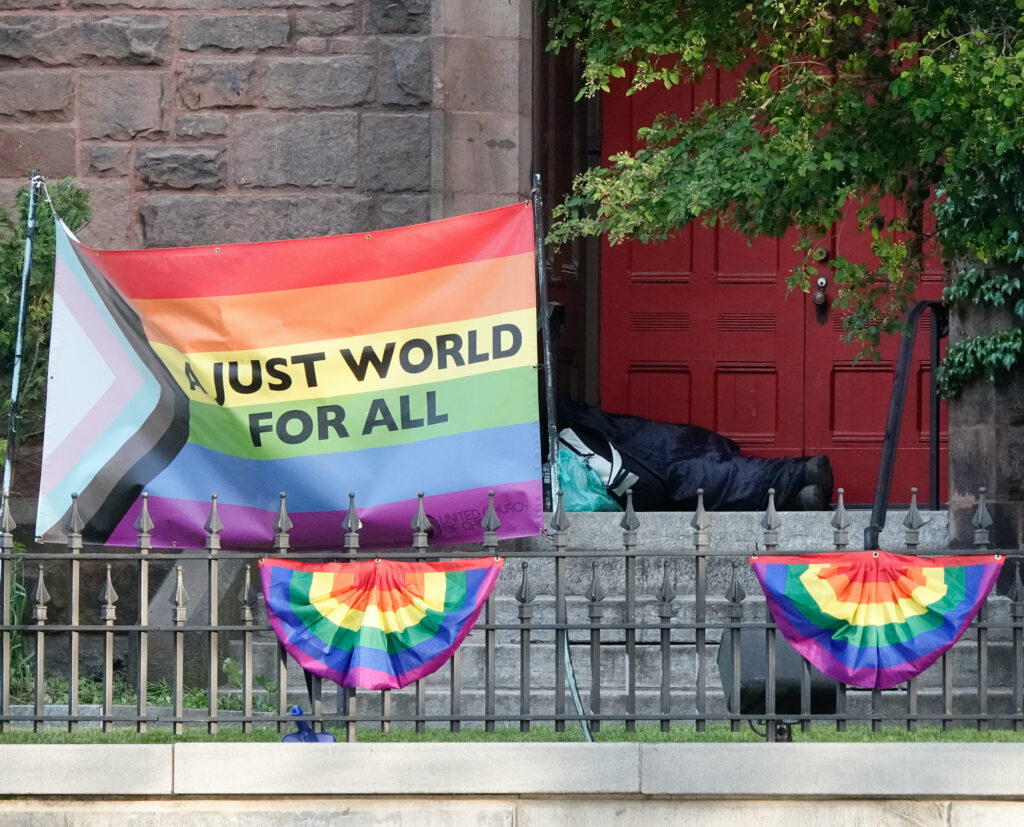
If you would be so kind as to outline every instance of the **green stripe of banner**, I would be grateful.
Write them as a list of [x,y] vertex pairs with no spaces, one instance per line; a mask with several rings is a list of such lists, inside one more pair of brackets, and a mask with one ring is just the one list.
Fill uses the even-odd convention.
[[380,629],[363,628],[359,630],[351,630],[341,627],[325,618],[309,601],[309,592],[312,581],[312,573],[294,571],[289,582],[289,595],[293,613],[301,620],[309,632],[329,647],[350,652],[357,644],[361,647],[379,649],[391,654],[413,648],[419,644],[434,637],[445,616],[461,607],[467,596],[465,572],[449,572],[445,574],[445,593],[443,610],[427,610],[420,622],[399,633],[386,634]]
[[961,567],[944,568],[944,573],[947,590],[943,598],[929,605],[927,613],[909,618],[904,621],[879,625],[859,626],[846,624],[837,628],[835,617],[822,610],[799,578],[806,567],[788,566],[785,590],[786,597],[793,601],[807,620],[819,627],[833,630],[832,638],[854,646],[866,647],[885,646],[909,641],[918,635],[936,628],[942,624],[945,613],[963,601],[965,594],[965,570]]
[[370,449],[538,420],[537,375],[533,367],[521,367],[382,392],[316,399],[278,405],[224,408],[193,400],[190,409],[190,441],[219,452],[250,459],[274,459]]

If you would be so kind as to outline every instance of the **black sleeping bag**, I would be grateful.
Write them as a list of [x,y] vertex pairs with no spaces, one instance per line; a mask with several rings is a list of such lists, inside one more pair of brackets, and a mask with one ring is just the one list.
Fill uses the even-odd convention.
[[805,476],[808,458],[762,458],[743,456],[736,442],[700,426],[665,423],[634,416],[608,413],[598,408],[568,401],[559,407],[559,427],[595,431],[605,437],[621,454],[623,466],[640,478],[632,487],[634,508],[645,511],[695,510],[698,489],[704,489],[704,507],[710,510],[760,510],[767,506],[769,488],[775,488],[776,507],[782,510],[801,510],[797,494],[807,483]]

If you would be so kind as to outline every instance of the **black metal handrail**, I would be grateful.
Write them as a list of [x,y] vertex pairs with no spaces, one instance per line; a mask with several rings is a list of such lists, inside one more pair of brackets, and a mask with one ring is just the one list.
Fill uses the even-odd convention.
[[865,529],[864,549],[877,549],[879,537],[885,523],[896,453],[903,414],[918,323],[925,310],[932,310],[930,345],[929,489],[929,509],[938,509],[939,469],[939,411],[937,387],[937,369],[939,361],[939,341],[948,334],[948,311],[940,300],[920,300],[912,307],[905,319],[906,329],[901,338],[888,415],[870,523]]

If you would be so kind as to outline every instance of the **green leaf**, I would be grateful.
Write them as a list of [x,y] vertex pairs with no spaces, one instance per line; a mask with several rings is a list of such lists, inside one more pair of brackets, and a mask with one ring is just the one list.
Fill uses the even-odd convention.
[[242,667],[229,657],[226,657],[222,664],[222,669],[228,682],[237,689],[243,689],[243,677],[244,675]]

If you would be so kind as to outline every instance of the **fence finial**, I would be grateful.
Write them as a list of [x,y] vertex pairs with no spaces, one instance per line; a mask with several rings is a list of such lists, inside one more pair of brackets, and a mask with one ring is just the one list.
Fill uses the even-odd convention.
[[488,505],[484,516],[481,522],[481,527],[484,532],[483,541],[482,546],[490,552],[494,552],[497,547],[497,530],[502,526],[494,505],[495,494],[492,490],[488,492]]
[[344,541],[344,547],[346,551],[354,554],[359,548],[359,533],[362,527],[362,523],[355,504],[355,492],[349,492],[349,507],[343,525],[346,531]]
[[[1014,560],[1014,581],[1009,590],[1007,595],[1010,601],[1010,616],[1013,622],[1019,624],[1024,616],[1024,582],[1021,578],[1020,565],[1020,560]],[[1019,634],[1019,630],[1015,630],[1014,633],[1015,638]]]
[[626,505],[622,519],[619,526],[625,531],[634,532],[640,527],[640,521],[634,509],[632,489],[627,489],[626,494]]
[[520,586],[515,595],[517,602],[521,604],[520,613],[522,614],[523,607],[533,602],[535,598],[535,592],[529,579],[528,564],[528,560],[522,560],[522,577]]
[[33,591],[32,598],[34,603],[33,608],[33,620],[38,623],[43,624],[47,619],[47,605],[51,598],[45,586],[44,579],[44,568],[42,562],[38,566],[38,573],[36,585]]
[[601,602],[606,597],[606,590],[601,579],[598,566],[598,562],[595,559],[592,563],[591,579],[585,595],[592,606]]
[[115,605],[118,599],[118,596],[113,586],[111,575],[111,564],[106,564],[106,574],[105,583],[99,596],[99,600],[101,605],[101,619],[108,625],[112,625],[116,618],[116,609]]
[[149,512],[148,501],[148,493],[144,492],[141,496],[142,502],[139,515],[134,524],[133,527],[137,534],[137,547],[143,550],[147,550],[151,548],[151,533],[155,527]]
[[690,524],[694,531],[694,542],[695,548],[698,552],[708,547],[710,540],[710,520],[704,505],[704,489],[700,487],[697,491],[697,503],[695,511]]
[[779,540],[779,528],[781,525],[781,520],[776,510],[775,501],[775,488],[769,488],[768,493],[768,503],[766,511],[760,522],[760,524],[764,531],[764,542],[766,550],[773,550],[777,548]]
[[0,500],[0,532],[6,535],[12,535],[17,526],[10,512],[9,501],[9,495],[3,494]]
[[975,528],[974,535],[974,546],[981,548],[987,548],[989,544],[989,529],[993,522],[992,518],[988,511],[986,504],[986,488],[983,486],[979,488],[979,497],[978,504],[972,519],[972,524]]
[[905,529],[905,544],[908,549],[915,549],[919,546],[920,533],[920,529],[925,523],[918,510],[917,497],[918,491],[917,487],[911,487],[911,502],[903,522]]
[[72,493],[72,504],[68,519],[64,527],[68,542],[68,546],[74,548],[81,548],[81,531],[86,526],[80,515],[77,503],[78,493]]
[[254,619],[254,614],[253,610],[257,602],[256,594],[252,586],[251,569],[250,564],[246,563],[244,569],[244,581],[242,590],[239,598],[239,602],[242,608],[242,619],[245,624],[249,625],[253,623]]
[[186,622],[187,616],[187,605],[189,598],[184,585],[183,578],[183,567],[179,564],[176,568],[176,584],[175,589],[170,601],[174,608],[173,619],[175,625],[181,626]]
[[677,597],[669,575],[670,561],[666,558],[663,562],[663,577],[660,586],[656,595],[659,601],[665,608]]
[[746,598],[746,593],[739,581],[738,572],[738,562],[732,561],[730,582],[725,592],[724,597],[729,604],[740,604]]
[[1015,569],[1014,582],[1011,586],[1007,594],[1008,598],[1014,602],[1024,602],[1024,582],[1021,578],[1020,567],[1020,561],[1015,559]]
[[279,510],[273,526],[275,532],[274,545],[275,551],[282,554],[287,552],[290,546],[290,538],[289,533],[293,525],[287,512],[286,501],[286,492],[283,491],[279,493]]
[[203,527],[207,535],[206,546],[207,550],[213,551],[220,550],[220,539],[219,534],[223,529],[223,525],[220,519],[217,505],[218,495],[215,493],[211,495],[211,509],[207,520]]
[[570,522],[563,504],[563,491],[558,491],[556,498],[556,506],[553,514],[550,526],[556,533],[564,533],[570,528]]
[[424,494],[422,491],[418,493],[418,505],[416,514],[410,524],[410,527],[413,532],[413,537],[412,548],[419,550],[425,550],[427,547],[427,533],[431,527],[430,523],[425,513],[424,500]]
[[849,542],[849,534],[848,530],[851,523],[844,502],[844,488],[837,488],[837,506],[831,521],[834,530],[834,545],[837,550],[846,549]]

